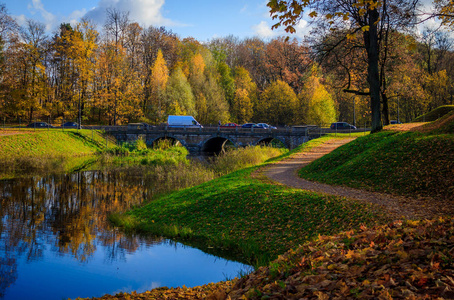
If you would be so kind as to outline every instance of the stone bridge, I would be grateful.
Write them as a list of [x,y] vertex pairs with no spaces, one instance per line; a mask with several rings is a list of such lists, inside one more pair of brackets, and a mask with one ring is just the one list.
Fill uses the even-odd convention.
[[157,142],[164,139],[168,139],[179,142],[188,149],[191,154],[214,153],[219,153],[223,151],[225,145],[230,144],[237,148],[252,145],[268,144],[274,140],[279,142],[289,149],[292,149],[311,139],[321,135],[321,131],[309,126],[303,126],[295,128],[274,129],[244,128],[225,128],[215,127],[193,128],[176,128],[158,127],[147,130],[129,130],[125,127],[116,126],[112,128],[105,128],[105,132],[116,138],[119,143],[136,141],[139,137],[143,138],[148,146],[151,147]]

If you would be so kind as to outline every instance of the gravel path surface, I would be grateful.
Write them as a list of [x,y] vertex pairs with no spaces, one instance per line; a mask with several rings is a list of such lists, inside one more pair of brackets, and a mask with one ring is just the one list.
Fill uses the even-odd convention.
[[430,199],[417,199],[367,191],[346,187],[329,185],[305,180],[299,177],[297,173],[304,166],[343,145],[353,140],[353,138],[349,139],[334,139],[305,153],[298,153],[289,158],[270,165],[260,170],[266,176],[273,181],[295,188],[302,189],[332,195],[350,198],[377,204],[389,212],[394,219],[400,219],[404,218],[411,219],[422,219],[454,213],[454,208],[452,204],[440,205],[437,202]]

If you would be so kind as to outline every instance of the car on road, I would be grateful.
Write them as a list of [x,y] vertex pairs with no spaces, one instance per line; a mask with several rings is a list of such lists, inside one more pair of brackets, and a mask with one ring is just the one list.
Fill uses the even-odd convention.
[[349,129],[356,130],[357,128],[353,125],[350,124],[346,122],[336,122],[331,124],[330,129],[344,130]]
[[274,126],[272,126],[266,123],[258,123],[254,125],[253,128],[271,129],[278,129]]
[[225,124],[220,126],[220,128],[234,128],[239,127],[241,126],[235,123],[227,123]]
[[390,123],[391,125],[398,124],[402,124],[402,122],[395,120],[391,120]]
[[25,127],[30,128],[54,128],[53,126],[45,122],[34,122],[29,124]]
[[81,126],[76,122],[67,122],[61,125],[62,128],[71,128],[80,129],[83,127]]
[[247,123],[245,124],[244,124],[240,127],[245,128],[251,128],[256,124],[254,123]]

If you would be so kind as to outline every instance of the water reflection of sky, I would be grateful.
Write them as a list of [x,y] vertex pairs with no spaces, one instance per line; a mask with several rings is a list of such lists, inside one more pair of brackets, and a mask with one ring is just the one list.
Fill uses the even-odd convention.
[[92,297],[131,291],[141,292],[160,286],[175,287],[185,285],[189,287],[215,282],[235,277],[241,270],[245,270],[246,266],[206,254],[199,250],[156,237],[127,236],[110,227],[106,216],[112,211],[123,211],[140,203],[154,187],[142,183],[153,181],[149,178],[131,178],[123,173],[119,174],[105,172],[85,172],[68,175],[51,175],[41,178],[0,181],[0,299],[63,299],[81,297]]
[[29,262],[23,256],[17,260],[17,266],[18,278],[6,291],[3,299],[63,299],[81,297],[92,297],[131,291],[143,292],[150,289],[163,286],[174,287],[185,285],[189,287],[220,281],[235,277],[244,266],[239,263],[229,261],[210,255],[206,254],[201,251],[178,243],[172,245],[166,241],[158,245],[148,246],[141,245],[134,253],[127,253],[123,260],[111,261],[106,260],[106,254],[110,249],[98,245],[97,249],[86,262],[80,262],[67,255],[59,255],[49,250],[45,250],[41,260]]

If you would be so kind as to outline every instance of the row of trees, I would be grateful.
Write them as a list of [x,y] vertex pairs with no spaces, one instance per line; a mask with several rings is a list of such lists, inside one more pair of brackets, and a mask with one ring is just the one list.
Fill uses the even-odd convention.
[[[362,124],[370,119],[373,110],[368,99],[371,95],[369,57],[364,47],[364,37],[340,27],[336,30],[323,30],[321,23],[311,40],[303,42],[281,38],[265,41],[258,38],[239,39],[232,36],[214,39],[205,45],[191,38],[181,39],[168,29],[152,27],[144,28],[129,19],[128,13],[112,9],[107,11],[107,20],[100,33],[89,20],[82,20],[77,25],[64,24],[51,36],[47,35],[43,24],[30,20],[20,28],[8,14],[4,4],[0,8],[0,118],[28,120],[47,118],[55,121],[82,119],[82,123],[119,124],[141,121],[157,124],[164,122],[169,114],[192,114],[202,123],[262,121],[277,125],[290,124],[325,124],[338,120]],[[436,106],[452,103],[453,88],[451,83],[453,75],[451,41],[446,34],[427,30],[421,38],[404,32],[396,26],[388,26],[387,34],[379,39],[385,46],[379,47],[379,107],[385,124],[399,113],[402,120],[407,121]]]

